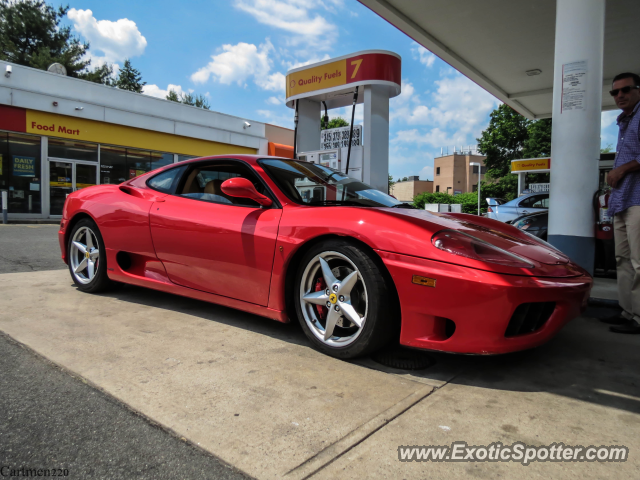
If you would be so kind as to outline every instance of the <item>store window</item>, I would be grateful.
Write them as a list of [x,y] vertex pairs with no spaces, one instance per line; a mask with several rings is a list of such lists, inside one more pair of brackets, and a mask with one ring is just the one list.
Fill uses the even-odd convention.
[[41,137],[0,132],[0,190],[8,190],[8,213],[26,213],[41,214]]
[[174,163],[173,160],[174,155],[170,153],[151,152],[151,171],[161,167]]
[[119,184],[129,179],[129,174],[127,168],[127,161],[126,150],[125,148],[101,145],[100,150],[100,182],[103,184]]
[[77,160],[93,161],[98,162],[98,144],[88,143],[67,139],[49,138],[48,143],[48,156],[52,157]]
[[100,150],[100,160],[101,184],[118,184],[147,172],[173,163],[173,154],[134,149],[128,149],[120,147],[101,145]]
[[127,149],[127,164],[128,180],[151,170],[150,166],[151,152],[149,151],[131,149]]

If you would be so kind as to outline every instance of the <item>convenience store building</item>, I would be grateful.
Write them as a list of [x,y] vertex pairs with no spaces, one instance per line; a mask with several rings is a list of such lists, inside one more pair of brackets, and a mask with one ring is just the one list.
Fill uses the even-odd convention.
[[[66,195],[74,190],[97,184],[115,184],[162,166],[200,156],[227,154],[265,154],[292,155],[293,130],[177,103],[0,61],[0,189],[8,192],[9,220],[60,218]],[[7,65],[11,65],[11,73],[7,74]]]

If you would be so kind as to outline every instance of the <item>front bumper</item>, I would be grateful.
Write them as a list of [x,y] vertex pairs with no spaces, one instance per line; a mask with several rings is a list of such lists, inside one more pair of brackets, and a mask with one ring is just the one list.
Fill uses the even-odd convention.
[[[392,253],[377,251],[391,274],[399,296],[402,320],[400,343],[409,347],[466,354],[500,354],[533,348],[550,340],[566,323],[580,314],[586,306],[593,281],[589,276],[558,278],[518,276],[493,273],[460,266]],[[534,302],[555,302],[556,306],[549,318],[540,328],[531,333],[506,337],[507,327],[517,307],[522,304]],[[436,279],[435,288],[411,283],[414,275]],[[455,323],[455,330],[451,336],[451,324],[447,319]]]

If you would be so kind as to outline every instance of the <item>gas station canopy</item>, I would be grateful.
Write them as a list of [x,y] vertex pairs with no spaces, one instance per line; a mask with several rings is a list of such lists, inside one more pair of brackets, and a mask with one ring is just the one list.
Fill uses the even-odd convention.
[[[556,0],[358,0],[366,6],[502,101],[530,119],[551,117],[554,75],[554,50],[556,27]],[[622,72],[640,72],[640,36],[637,31],[640,20],[640,5],[638,0],[606,0],[602,109],[611,110],[617,108],[608,93],[613,76]]]

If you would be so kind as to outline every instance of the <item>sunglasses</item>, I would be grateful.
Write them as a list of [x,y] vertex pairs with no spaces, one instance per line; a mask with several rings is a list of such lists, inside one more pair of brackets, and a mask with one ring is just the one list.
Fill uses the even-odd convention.
[[609,92],[612,97],[615,97],[621,92],[625,94],[629,93],[632,89],[640,89],[640,86],[626,86],[619,89],[614,89]]

